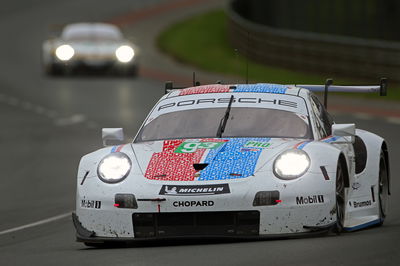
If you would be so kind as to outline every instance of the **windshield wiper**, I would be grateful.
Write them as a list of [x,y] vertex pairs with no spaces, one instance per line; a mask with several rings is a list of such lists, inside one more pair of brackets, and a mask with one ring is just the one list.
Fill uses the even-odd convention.
[[218,128],[217,135],[218,138],[221,138],[223,133],[225,130],[226,125],[228,120],[231,108],[232,103],[234,99],[234,97],[232,94],[227,108],[224,116],[221,120]]

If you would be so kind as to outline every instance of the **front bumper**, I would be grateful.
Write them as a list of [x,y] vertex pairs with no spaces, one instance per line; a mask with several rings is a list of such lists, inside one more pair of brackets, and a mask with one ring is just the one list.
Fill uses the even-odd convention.
[[113,71],[122,72],[131,70],[137,68],[138,66],[137,60],[135,59],[127,63],[122,63],[115,59],[111,58],[107,59],[94,60],[92,59],[80,58],[78,59],[72,59],[68,61],[61,61],[54,58],[53,64],[53,68],[59,69],[60,71],[69,72],[67,71],[73,72],[96,71]]
[[[306,177],[288,182],[272,179],[274,182],[265,183],[265,175],[254,176],[244,180],[229,182],[229,193],[204,196],[162,195],[159,190],[165,183],[160,181],[137,183],[142,177],[138,176],[127,179],[119,184],[113,185],[104,184],[95,176],[88,178],[83,185],[78,184],[76,213],[79,223],[75,223],[78,233],[78,240],[86,242],[90,241],[129,240],[196,237],[240,238],[277,237],[286,237],[292,234],[296,235],[311,234],[320,231],[326,231],[336,223],[334,181],[324,179],[320,173],[309,173]],[[259,191],[279,191],[279,199],[275,205],[254,206],[255,197]],[[116,206],[115,196],[120,193],[133,194],[137,200],[137,204],[132,208],[120,208]],[[241,213],[252,213],[257,216],[242,222],[240,217]],[[80,227],[84,228],[89,232],[94,233],[90,236],[78,232]]]
[[249,240],[274,239],[309,237],[318,236],[333,231],[336,227],[336,222],[331,223],[323,226],[309,227],[307,232],[284,234],[271,234],[267,235],[251,234],[215,234],[205,231],[200,234],[194,234],[162,236],[159,235],[155,236],[149,236],[144,238],[132,237],[107,237],[97,236],[94,231],[90,231],[83,227],[78,217],[74,211],[72,215],[73,222],[76,230],[76,238],[77,242],[94,243],[130,242],[155,241],[172,240],[182,240],[205,239],[217,239],[224,240],[222,239],[237,240]]

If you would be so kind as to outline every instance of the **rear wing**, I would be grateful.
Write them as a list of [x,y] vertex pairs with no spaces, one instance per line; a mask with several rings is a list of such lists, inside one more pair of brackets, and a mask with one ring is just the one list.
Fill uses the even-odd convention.
[[311,91],[318,92],[324,92],[324,101],[325,109],[327,106],[327,98],[328,92],[339,92],[362,93],[375,93],[379,92],[380,96],[387,96],[387,78],[381,78],[379,85],[373,85],[355,86],[351,85],[347,86],[333,85],[333,79],[327,79],[324,85],[309,85],[297,84],[294,86],[307,89]]
[[[166,81],[165,86],[165,94],[169,93],[174,90],[177,90],[187,88],[187,86],[185,87],[174,87],[173,82],[171,81]],[[196,75],[194,71],[193,74],[193,82],[192,86],[199,86],[201,85],[199,81],[196,81]],[[216,82],[219,83],[221,82]]]

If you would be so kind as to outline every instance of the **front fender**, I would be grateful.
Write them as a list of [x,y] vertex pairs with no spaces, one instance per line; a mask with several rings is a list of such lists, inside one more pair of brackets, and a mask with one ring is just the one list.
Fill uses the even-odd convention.
[[305,146],[303,149],[309,156],[311,160],[310,171],[314,173],[319,173],[323,174],[321,167],[325,168],[328,174],[329,179],[332,179],[336,177],[337,164],[341,153],[340,149],[330,144],[318,141],[314,141]]

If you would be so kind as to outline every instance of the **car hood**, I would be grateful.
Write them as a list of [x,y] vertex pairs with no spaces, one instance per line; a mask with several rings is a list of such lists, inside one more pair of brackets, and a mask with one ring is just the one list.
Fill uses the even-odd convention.
[[123,44],[116,42],[107,42],[89,41],[85,42],[84,41],[80,42],[73,42],[69,43],[74,50],[76,55],[88,55],[86,56],[95,55],[114,55],[115,52],[118,47]]
[[136,143],[132,144],[134,153],[145,178],[152,180],[169,181],[202,181],[225,180],[253,177],[257,171],[266,171],[271,170],[269,166],[275,157],[283,151],[292,148],[303,140],[299,139],[265,138],[225,138],[223,139],[187,139],[171,140]]

